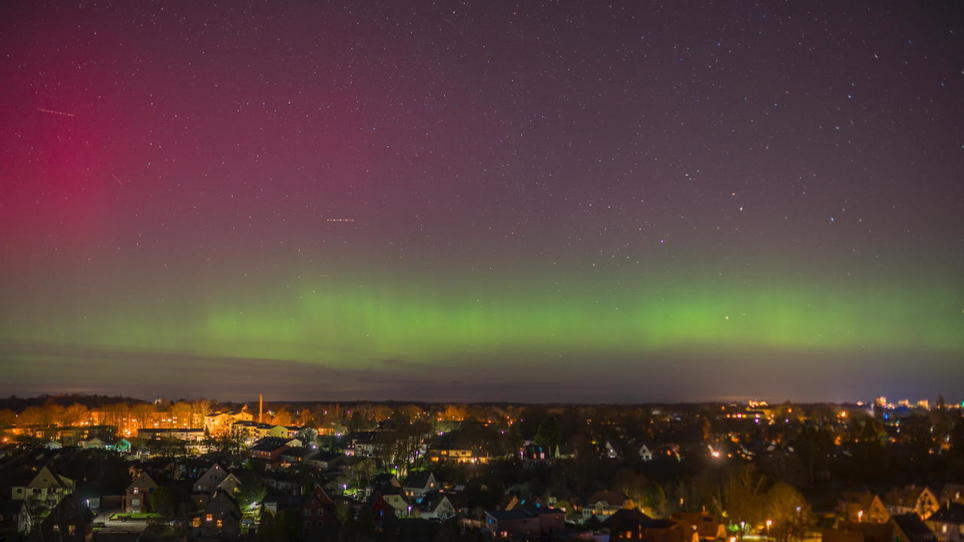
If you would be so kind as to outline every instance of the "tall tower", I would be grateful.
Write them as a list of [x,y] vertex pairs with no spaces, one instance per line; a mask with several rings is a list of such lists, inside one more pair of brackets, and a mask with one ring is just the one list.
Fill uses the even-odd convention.
[[259,391],[258,403],[259,401],[258,422],[259,423],[263,423],[263,394]]

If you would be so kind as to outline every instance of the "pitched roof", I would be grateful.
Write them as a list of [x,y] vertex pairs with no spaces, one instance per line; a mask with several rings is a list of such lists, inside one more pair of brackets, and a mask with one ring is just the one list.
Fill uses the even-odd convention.
[[51,484],[46,484],[42,487],[49,487],[52,485],[68,491],[73,483],[73,480],[59,475],[55,473],[45,465],[31,480],[28,487],[32,487],[45,481],[51,481]]
[[436,510],[443,500],[448,500],[446,495],[439,493],[434,493],[427,496],[421,503],[421,507],[426,510]]
[[929,490],[926,487],[913,485],[909,485],[897,490],[889,492],[884,496],[888,504],[899,506],[906,508],[915,508],[918,499],[924,491]]
[[153,489],[158,487],[157,483],[153,479],[146,471],[141,471],[135,479],[129,484],[128,489],[134,488],[145,489]]
[[403,483],[403,487],[418,488],[423,488],[427,486],[432,475],[432,471],[416,471],[410,473]]
[[544,515],[559,514],[564,514],[561,510],[553,508],[534,507],[527,505],[521,505],[509,510],[499,510],[487,511],[486,513],[497,520],[501,521],[517,519],[524,519],[533,518]]
[[249,450],[253,451],[272,452],[287,445],[286,443],[288,439],[273,437],[268,437],[258,440]]
[[941,508],[927,519],[931,521],[942,523],[964,524],[964,504],[956,503],[949,503],[949,504]]
[[921,519],[916,513],[907,513],[909,514],[892,515],[891,519],[905,534],[916,539],[920,540],[928,538],[934,539],[934,534]]

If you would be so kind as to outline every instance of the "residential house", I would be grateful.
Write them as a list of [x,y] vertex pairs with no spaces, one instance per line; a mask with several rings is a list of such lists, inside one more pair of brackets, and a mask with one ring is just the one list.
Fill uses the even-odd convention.
[[148,511],[150,504],[148,500],[150,496],[158,487],[157,483],[153,479],[146,471],[142,471],[136,475],[131,483],[126,489],[125,493],[122,499],[122,508],[125,513],[142,513]]
[[93,514],[80,499],[69,496],[64,498],[52,509],[50,513],[35,530],[34,535],[40,540],[55,540],[59,542],[88,542],[92,534],[92,528]]
[[[388,501],[383,493],[372,500],[370,506],[377,526],[380,526],[387,522],[393,521],[399,517],[397,508],[398,502],[392,503]],[[401,508],[407,515],[408,504]],[[395,494],[400,500],[404,502],[404,497],[396,493]]]
[[887,523],[890,518],[890,514],[878,495],[866,491],[861,492],[844,492],[838,500],[837,515],[843,521],[851,523],[862,523],[867,522],[881,524]]
[[288,512],[301,519],[302,533],[305,539],[317,538],[317,535],[337,525],[336,510],[335,502],[330,498],[318,484],[307,496],[291,494],[274,494],[264,498],[263,503],[263,513],[274,516],[280,513]]
[[248,449],[249,454],[253,457],[265,460],[271,462],[276,462],[280,460],[280,455],[291,447],[286,438],[270,437],[266,437],[256,442],[253,446]]
[[289,428],[281,425],[277,425],[262,423],[247,420],[235,421],[231,426],[231,436],[247,444],[253,443],[265,438],[271,437],[284,439],[288,439],[293,434]]
[[336,506],[335,502],[330,498],[320,485],[316,485],[309,494],[302,507],[302,530],[307,538],[311,538],[311,534],[316,534],[337,526]]
[[646,443],[642,444],[638,450],[638,454],[641,460],[645,462],[653,461],[654,457],[653,452]]
[[502,510],[486,511],[484,529],[495,536],[506,537],[550,537],[554,534],[562,533],[565,528],[565,513],[560,510],[551,508],[533,507],[522,505],[509,510]]
[[410,502],[400,490],[396,490],[388,489],[381,494],[375,501],[381,500],[386,505],[391,508],[391,516],[398,518],[409,517],[413,508]]
[[893,527],[892,538],[892,542],[936,542],[936,537],[934,533],[924,522],[918,514],[913,512],[911,513],[892,515],[890,521]]
[[420,498],[431,492],[437,491],[440,487],[434,475],[431,471],[416,471],[409,474],[402,484],[405,495],[410,498]]
[[193,492],[196,494],[206,494],[210,495],[219,490],[226,492],[232,495],[237,494],[240,489],[241,482],[235,475],[227,471],[219,464],[215,463],[203,474],[196,480],[193,486]]
[[239,538],[241,513],[237,503],[232,495],[225,491],[216,490],[212,496],[205,502],[203,507],[193,515],[191,522],[192,534],[196,537],[225,540],[234,540]]
[[487,463],[490,459],[485,450],[480,446],[471,446],[467,444],[458,431],[454,431],[441,437],[432,444],[427,451],[427,456],[431,462],[442,463],[472,464],[481,463]]
[[961,542],[964,538],[964,504],[956,503],[949,503],[941,508],[924,521],[934,533],[939,542]]
[[416,506],[417,516],[424,519],[433,519],[446,520],[452,518],[456,515],[456,510],[454,506],[445,494],[439,493],[433,493],[423,498]]
[[281,453],[280,458],[283,466],[302,465],[306,465],[317,466],[310,463],[311,459],[320,453],[319,450],[301,446],[303,447],[289,447]]
[[439,448],[435,447],[428,450],[428,457],[430,461],[438,463],[457,463],[461,464],[474,463],[488,463],[488,457],[478,454],[475,450],[468,448],[453,448],[447,447]]
[[32,516],[34,510],[52,509],[66,496],[74,492],[76,485],[74,481],[51,471],[48,467],[44,466],[38,472],[27,484],[14,486],[12,490],[12,499],[26,501],[28,506],[31,510]]
[[598,519],[604,520],[619,510],[626,508],[631,505],[631,501],[621,492],[608,490],[610,491],[599,491],[593,494],[587,499],[583,509],[583,519],[587,520],[594,516]]
[[940,506],[937,495],[930,489],[925,486],[910,485],[903,488],[891,491],[886,494],[883,501],[891,514],[898,514],[915,513],[923,519],[925,519],[938,510]]
[[374,457],[379,449],[382,445],[378,440],[376,431],[360,431],[349,433],[346,437],[345,455],[359,457]]

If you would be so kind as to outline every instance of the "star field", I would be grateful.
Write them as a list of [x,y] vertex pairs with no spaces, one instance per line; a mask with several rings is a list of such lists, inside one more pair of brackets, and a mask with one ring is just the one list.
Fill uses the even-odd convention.
[[[71,389],[123,391],[140,369],[153,376],[147,394],[245,395],[269,383],[291,398],[412,398],[430,389],[464,400],[689,400],[725,397],[841,399],[863,394],[947,394],[949,399],[964,382],[956,368],[964,352],[964,13],[958,3],[840,2],[608,3],[365,2],[269,3],[16,3],[0,7],[0,359],[11,373],[0,393]],[[227,364],[241,376],[229,390],[206,391]],[[187,365],[199,375],[195,390],[163,368]]]

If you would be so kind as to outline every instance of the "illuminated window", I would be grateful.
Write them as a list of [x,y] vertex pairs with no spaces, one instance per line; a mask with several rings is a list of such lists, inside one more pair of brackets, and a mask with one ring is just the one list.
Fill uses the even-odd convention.
[[207,514],[205,519],[206,519],[207,522],[209,522],[213,520],[213,515],[211,514]]
[[68,524],[68,534],[71,535],[75,535],[76,533],[76,527],[74,524],[70,524],[69,526]]
[[217,527],[219,529],[223,527],[223,521],[222,519],[218,519],[216,523]]
[[197,528],[201,526],[201,519],[200,517],[196,517],[192,519],[192,527],[193,527]]

